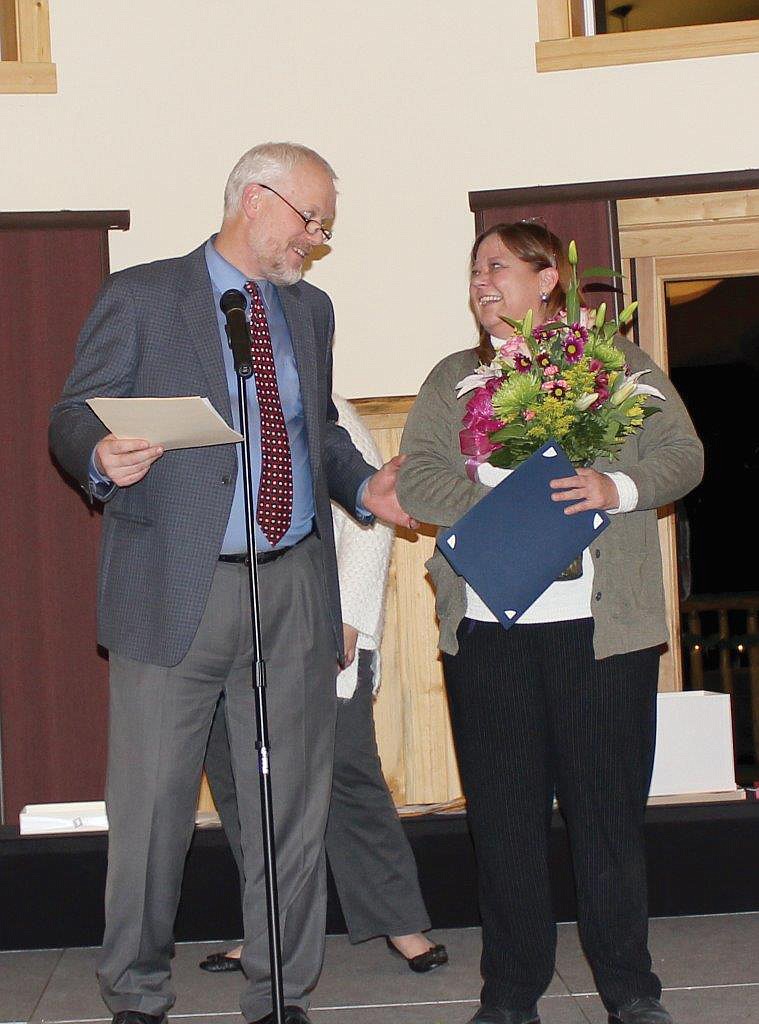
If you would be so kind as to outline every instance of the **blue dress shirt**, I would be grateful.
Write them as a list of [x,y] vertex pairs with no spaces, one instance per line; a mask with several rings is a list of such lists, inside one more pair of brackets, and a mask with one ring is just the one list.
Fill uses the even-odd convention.
[[[275,547],[286,547],[294,544],[311,532],[315,510],[305,422],[296,363],[290,334],[274,284],[265,280],[256,280],[265,308],[271,337],[279,394],[290,446],[293,478],[293,505],[291,526]],[[232,354],[225,333],[225,318],[219,306],[220,297],[227,289],[238,289],[245,297],[249,312],[250,298],[244,288],[247,278],[220,255],[213,245],[215,235],[206,244],[206,261],[213,289],[217,317],[235,430],[240,430],[237,383]],[[239,553],[247,550],[244,515],[243,480],[240,451],[237,447],[238,470],[230,518],[221,549],[221,553]],[[254,501],[257,495],[261,469],[260,418],[254,378],[247,385],[251,471]],[[255,542],[258,551],[272,550],[272,546],[255,522]]]

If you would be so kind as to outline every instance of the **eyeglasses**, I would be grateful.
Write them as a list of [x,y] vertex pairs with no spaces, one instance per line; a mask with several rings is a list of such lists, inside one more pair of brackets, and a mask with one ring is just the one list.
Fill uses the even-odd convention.
[[329,242],[333,235],[333,231],[324,228],[318,220],[308,217],[301,212],[294,206],[283,196],[270,186],[262,183],[255,183],[260,187],[265,189],[271,192],[279,198],[294,212],[298,215],[304,223],[306,233],[313,237],[319,233],[323,236],[324,241]]

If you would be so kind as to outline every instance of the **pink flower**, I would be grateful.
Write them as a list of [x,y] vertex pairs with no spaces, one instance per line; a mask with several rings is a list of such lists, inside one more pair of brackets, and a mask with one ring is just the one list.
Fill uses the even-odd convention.
[[559,367],[554,364],[550,364],[544,367],[543,372],[543,376],[550,378],[554,377],[559,371]]
[[549,393],[551,397],[558,399],[562,399],[566,397],[567,389],[567,382],[563,380],[545,382],[541,385],[541,389]]
[[515,356],[519,354],[528,357],[531,355],[530,350],[524,339],[519,336],[515,336],[505,341],[499,350],[499,354],[503,360],[514,366]]
[[591,372],[596,372],[602,370],[604,364],[600,360],[596,359],[591,359],[589,362],[589,368]]
[[524,420],[528,422],[535,418],[535,412],[529,409],[522,412],[522,416]]

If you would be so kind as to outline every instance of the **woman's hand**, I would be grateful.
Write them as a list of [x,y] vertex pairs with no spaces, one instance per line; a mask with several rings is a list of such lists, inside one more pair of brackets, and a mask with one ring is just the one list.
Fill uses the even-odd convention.
[[610,476],[589,468],[579,468],[576,476],[551,480],[550,485],[554,491],[552,501],[574,502],[563,510],[568,515],[590,510],[607,510],[619,508],[619,496],[616,485]]
[[348,668],[353,662],[355,658],[358,635],[358,629],[347,623],[343,623],[344,651],[343,669]]

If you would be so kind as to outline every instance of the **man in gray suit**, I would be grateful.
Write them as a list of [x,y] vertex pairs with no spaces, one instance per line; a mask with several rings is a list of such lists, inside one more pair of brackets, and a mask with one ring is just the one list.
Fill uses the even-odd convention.
[[[322,960],[326,896],[323,841],[329,798],[335,707],[334,677],[342,650],[342,629],[329,498],[334,498],[355,516],[413,526],[395,499],[396,459],[377,472],[364,461],[340,427],[331,400],[332,306],[326,294],[301,281],[303,264],[314,247],[329,239],[335,208],[334,172],[318,154],[300,145],[268,144],[251,149],[238,162],[228,180],[220,232],[187,256],[128,269],[107,280],[80,335],[73,370],[51,415],[50,445],[61,466],[105,506],[99,584],[99,641],[110,653],[110,724],[107,799],[110,832],[105,934],[98,976],[115,1024],[161,1024],[175,999],[170,980],[173,928],[208,733],[218,699],[223,692],[240,810],[246,873],[244,967],[249,983],[240,1002],[247,1022],[272,1020],[251,667],[254,655],[248,591],[242,485],[237,445],[163,451],[145,439],[116,439],[84,404],[89,397],[206,395],[229,424],[237,425],[236,382],[218,299],[230,287],[248,294],[274,368],[267,385],[257,363],[255,388],[249,387],[250,435],[270,733],[287,1024],[302,1024]],[[273,442],[288,465],[285,485],[263,485]],[[272,530],[268,503],[274,503],[282,528]]]

